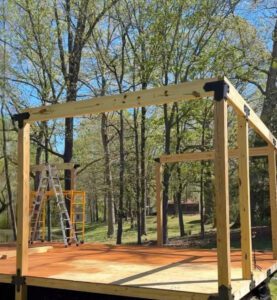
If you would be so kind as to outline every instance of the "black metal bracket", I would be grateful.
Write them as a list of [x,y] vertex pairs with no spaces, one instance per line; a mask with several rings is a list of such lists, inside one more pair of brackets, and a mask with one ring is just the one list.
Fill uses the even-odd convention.
[[250,115],[250,109],[245,103],[244,105],[244,111],[246,119],[248,119],[248,118]]
[[214,91],[214,100],[219,101],[226,99],[227,99],[227,94],[229,91],[229,85],[223,80],[220,80],[212,82],[208,82],[204,85],[203,89],[207,92],[210,91]]
[[29,119],[30,115],[30,113],[28,112],[23,112],[25,113],[15,114],[13,115],[12,118],[13,121],[17,121],[18,122],[18,126],[19,128],[23,128],[24,124],[24,120],[25,120]]
[[234,298],[234,294],[233,296],[231,290],[233,290],[229,287],[227,287],[223,285],[222,284],[219,288],[219,299],[233,300]]
[[18,292],[20,292],[21,285],[22,286],[26,284],[26,278],[25,276],[21,276],[21,272],[20,269],[17,269],[17,271],[16,275],[12,276],[12,281],[10,282],[16,286],[17,293]]
[[158,163],[160,163],[160,158],[154,158],[154,161]]
[[253,274],[251,274],[251,281],[249,287],[250,292],[252,290],[256,287],[256,283],[254,279],[253,278]]

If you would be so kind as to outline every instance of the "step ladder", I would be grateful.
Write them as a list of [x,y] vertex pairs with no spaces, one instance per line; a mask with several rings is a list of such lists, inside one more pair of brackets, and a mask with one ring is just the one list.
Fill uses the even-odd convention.
[[[60,223],[64,242],[65,246],[71,245],[71,241],[75,242],[78,247],[79,243],[77,237],[74,226],[72,224],[68,211],[66,207],[65,200],[58,173],[57,169],[54,165],[46,164],[42,171],[38,188],[34,202],[30,219],[30,243],[33,243],[36,239],[39,232],[39,227],[41,214],[43,207],[43,202],[45,198],[45,194],[48,189],[52,189],[58,210],[60,219]],[[68,238],[66,233],[67,231],[70,233]]]

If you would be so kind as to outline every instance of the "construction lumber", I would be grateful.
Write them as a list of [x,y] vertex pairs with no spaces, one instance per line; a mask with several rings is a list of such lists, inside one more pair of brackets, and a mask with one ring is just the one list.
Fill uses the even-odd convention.
[[154,105],[158,105],[180,101],[187,100],[193,100],[208,97],[213,95],[213,92],[206,92],[203,88],[206,82],[218,81],[217,77],[210,79],[202,79],[189,82],[185,82],[175,85],[164,86],[160,87],[115,95],[96,97],[91,99],[79,101],[75,101],[27,109],[23,111],[30,114],[28,121],[30,122],[43,121],[60,118],[76,117],[80,116],[120,110]]
[[273,255],[274,259],[277,259],[277,190],[276,169],[276,151],[272,148],[268,156],[268,160],[269,180],[270,202],[271,216],[271,220],[272,240],[272,247]]
[[227,94],[228,102],[235,110],[240,115],[244,116],[246,115],[250,125],[260,137],[264,140],[270,145],[277,149],[277,143],[276,139],[270,131],[259,117],[254,111],[247,103],[244,99],[232,84],[226,77],[224,77],[224,81],[228,84],[229,88],[229,90]]
[[228,143],[227,120],[227,105],[226,101],[222,99],[221,101],[215,101],[214,118],[215,124],[214,135],[215,161],[214,159],[215,169],[215,191],[216,213],[217,242],[218,272],[218,281],[219,291],[225,294],[228,294],[231,287],[231,280],[230,251],[229,207],[229,189],[228,166]]
[[[22,126],[19,127],[18,132],[18,172],[17,195],[17,233],[16,252],[17,254],[16,259],[16,263],[17,277],[21,277],[27,275],[28,269],[28,255],[29,221],[29,197],[30,193],[29,188],[30,144],[30,124],[23,122]],[[27,291],[25,285],[20,285],[17,287],[16,285],[16,300],[23,300],[27,299]]]
[[249,166],[249,153],[248,130],[248,121],[244,116],[238,115],[238,150],[239,154],[238,158],[239,172],[239,188],[240,218],[241,234],[242,268],[242,278],[247,280],[251,280],[252,276],[252,245],[251,222],[250,193]]
[[[163,163],[173,163],[187,161],[194,161],[209,160],[213,160],[215,156],[215,153],[213,149],[212,151],[194,152],[189,152],[178,154],[161,155],[160,158],[160,162]],[[269,152],[270,148],[266,146],[265,147],[261,147],[249,148],[249,156],[252,157],[267,156]],[[238,148],[234,148],[236,149],[229,149],[228,154],[229,158],[238,158],[239,156],[239,152]]]

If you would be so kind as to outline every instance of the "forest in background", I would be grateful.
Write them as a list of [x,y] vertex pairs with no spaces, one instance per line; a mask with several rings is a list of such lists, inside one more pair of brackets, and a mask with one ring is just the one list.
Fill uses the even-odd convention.
[[[276,2],[272,0],[257,1],[245,0],[176,0],[172,1],[154,0],[80,0],[76,1],[68,0],[2,0],[0,18],[0,95],[1,101],[0,134],[0,207],[1,227],[10,227],[16,240],[16,208],[17,126],[10,117],[27,107],[60,103],[178,83],[192,80],[226,75],[257,112],[273,133],[277,137],[277,43]],[[213,101],[200,101],[189,102],[121,111],[80,118],[34,123],[31,129],[31,164],[50,162],[75,162],[79,164],[78,189],[86,190],[88,222],[106,224],[108,237],[116,236],[117,244],[124,243],[123,224],[128,220],[137,234],[137,243],[142,243],[142,236],[147,235],[147,215],[155,212],[154,159],[164,154],[211,150],[213,146]],[[180,237],[185,235],[184,220],[180,208],[183,201],[190,199],[200,202],[201,236],[205,235],[205,224],[214,224],[213,166],[211,162],[169,164],[164,168],[163,183],[163,199],[165,215],[169,201],[175,203],[179,223]],[[262,158],[251,159],[251,200],[252,224],[268,224],[270,220],[266,160]],[[231,220],[234,226],[239,226],[237,165],[235,160],[230,160],[230,194]],[[236,117],[230,110],[229,123],[229,147],[236,147]],[[250,146],[264,145],[252,132]],[[64,172],[65,189],[70,189],[69,173]],[[167,215],[164,220],[164,240],[168,240],[167,227]],[[35,186],[39,179],[32,173]]]

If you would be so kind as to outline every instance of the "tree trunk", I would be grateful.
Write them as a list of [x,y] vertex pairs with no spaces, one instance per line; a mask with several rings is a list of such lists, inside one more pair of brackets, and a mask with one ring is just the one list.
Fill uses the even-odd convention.
[[[168,165],[165,165],[164,169],[163,180],[163,242],[165,245],[168,241],[167,216],[168,205],[169,197],[169,187],[170,175],[170,170]],[[170,143],[171,135],[170,137],[171,132],[171,128],[170,123],[168,116],[168,108],[167,104],[164,104],[163,109],[164,107],[164,121],[165,135],[164,150],[165,154],[170,154]]]
[[277,96],[277,84],[276,86],[277,78],[277,21],[276,19],[275,26],[273,33],[273,43],[272,56],[270,68],[268,74],[268,76],[266,88],[266,98],[265,98],[262,111],[261,116],[262,119],[275,136],[277,135],[277,100],[276,102]]
[[146,108],[142,106],[141,111],[141,154],[141,178],[140,176],[141,184],[141,232],[142,236],[147,234],[146,229],[146,162],[145,153],[146,139],[145,135],[146,127],[145,129],[146,115]]
[[[184,223],[183,219],[182,202],[181,204],[182,196],[183,186],[181,174],[181,168],[179,164],[177,164],[177,171],[178,189],[176,195],[177,206],[179,225],[180,235],[181,237],[185,235]],[[176,143],[176,153],[180,153],[181,142],[180,125],[179,106],[180,105],[176,104],[176,136],[177,134]]]
[[119,138],[120,146],[119,144],[120,149],[120,153],[119,182],[120,187],[119,188],[119,198],[118,217],[118,221],[117,240],[117,244],[121,244],[122,242],[123,222],[123,216],[124,218],[123,211],[124,191],[124,172],[125,168],[124,151],[124,123],[123,112],[121,109],[120,114],[120,123]]
[[205,224],[205,220],[204,215],[205,217],[204,208],[204,163],[205,162],[201,161],[200,182],[200,216],[201,234],[201,238],[204,238],[205,234],[205,227],[204,222]]
[[99,222],[99,217],[98,202],[98,196],[99,195],[95,194],[95,221],[98,222]]
[[103,148],[104,152],[105,162],[105,182],[107,190],[106,189],[107,205],[107,223],[108,227],[107,234],[108,237],[112,237],[114,234],[114,225],[115,221],[114,206],[114,202],[112,190],[112,177],[110,163],[110,157],[109,142],[107,128],[107,116],[104,112],[101,116],[101,132]]
[[16,240],[17,236],[16,220],[14,211],[13,206],[13,199],[11,186],[9,168],[8,153],[7,146],[6,125],[4,113],[4,104],[2,103],[1,109],[2,129],[2,133],[3,143],[2,147],[4,160],[4,166],[6,182],[8,198],[9,207],[11,223],[14,241]]
[[184,222],[183,219],[182,202],[181,203],[182,197],[182,187],[183,189],[181,174],[181,169],[179,165],[178,164],[177,169],[178,184],[178,188],[176,194],[177,209],[178,213],[179,227],[180,235],[181,237],[185,236]]
[[135,167],[136,175],[135,173],[136,183],[136,207],[137,213],[136,211],[137,223],[137,243],[141,245],[141,217],[140,188],[140,177],[139,158],[139,140],[138,129],[137,114],[137,110],[135,107],[133,111],[134,129],[134,134],[135,154],[135,160],[136,162]]
[[[10,179],[9,167],[8,154],[7,143],[6,128],[6,124],[4,110],[6,91],[6,68],[7,58],[6,53],[7,55],[6,48],[6,40],[4,40],[3,51],[3,59],[2,63],[3,63],[2,73],[4,77],[4,79],[2,85],[1,109],[2,127],[2,131],[3,145],[2,147],[4,159],[4,167],[6,182],[8,196],[8,200],[10,213],[11,224],[13,233],[13,237],[14,241],[15,241],[17,237],[17,233],[16,220],[14,211],[13,206],[13,200],[11,184]],[[3,27],[5,31],[6,25],[6,18],[5,5],[4,3],[3,10]],[[2,205],[2,209],[4,206],[6,205]]]

